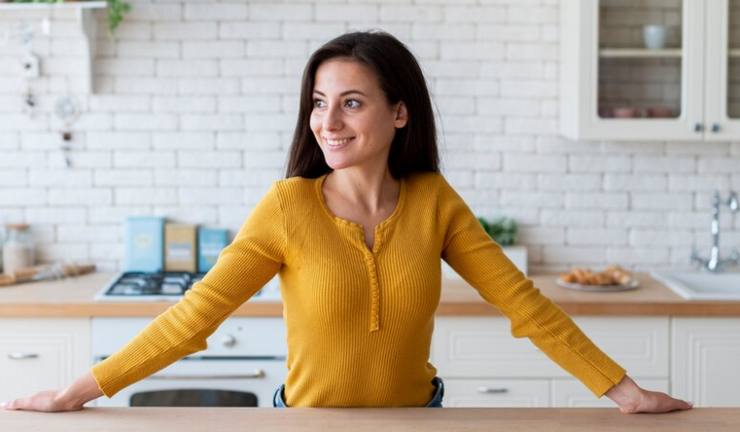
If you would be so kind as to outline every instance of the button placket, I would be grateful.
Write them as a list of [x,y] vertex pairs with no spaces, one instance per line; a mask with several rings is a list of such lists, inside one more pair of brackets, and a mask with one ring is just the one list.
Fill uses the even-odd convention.
[[380,294],[375,257],[368,251],[365,257],[366,264],[368,271],[370,286],[370,315],[369,332],[378,331],[380,326],[379,309]]

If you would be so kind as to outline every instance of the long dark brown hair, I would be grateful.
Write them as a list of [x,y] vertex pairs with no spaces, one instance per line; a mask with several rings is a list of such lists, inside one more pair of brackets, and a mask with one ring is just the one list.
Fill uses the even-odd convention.
[[377,31],[347,33],[329,41],[312,54],[304,70],[301,87],[299,111],[285,177],[299,176],[309,178],[315,178],[332,171],[326,163],[320,148],[310,127],[310,116],[313,109],[313,94],[316,71],[324,61],[338,57],[348,57],[370,67],[375,73],[389,104],[395,104],[403,100],[408,112],[408,120],[405,126],[396,130],[391,146],[388,164],[390,173],[397,180],[416,172],[439,172],[439,159],[436,138],[436,128],[429,94],[423,74],[417,61],[404,44],[388,33]]

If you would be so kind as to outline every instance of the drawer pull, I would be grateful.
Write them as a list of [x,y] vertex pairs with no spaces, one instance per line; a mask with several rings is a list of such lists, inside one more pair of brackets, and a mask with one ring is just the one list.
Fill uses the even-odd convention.
[[149,377],[148,379],[159,380],[196,380],[219,379],[227,379],[231,380],[236,379],[247,379],[264,378],[266,374],[263,369],[258,369],[253,372],[254,373],[230,375],[219,375],[215,374],[211,375],[200,375],[192,374],[194,375],[178,374],[156,374]]
[[506,388],[489,387],[485,386],[481,386],[477,388],[477,389],[479,393],[490,394],[503,394],[508,393],[508,389]]
[[39,355],[35,353],[12,352],[8,354],[8,358],[12,360],[17,360],[34,359],[39,357]]

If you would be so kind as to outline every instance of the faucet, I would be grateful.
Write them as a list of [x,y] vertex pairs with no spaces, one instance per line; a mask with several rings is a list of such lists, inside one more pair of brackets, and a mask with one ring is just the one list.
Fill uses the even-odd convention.
[[712,272],[721,272],[725,267],[740,263],[740,253],[735,247],[729,258],[724,259],[720,258],[719,241],[719,237],[720,233],[719,224],[720,206],[727,205],[733,214],[738,211],[739,204],[737,192],[731,191],[729,196],[725,202],[721,200],[719,191],[715,191],[713,196],[712,205],[712,220],[711,225],[712,245],[708,259],[703,258],[698,255],[696,248],[692,248],[691,258],[691,262],[700,264],[703,269]]

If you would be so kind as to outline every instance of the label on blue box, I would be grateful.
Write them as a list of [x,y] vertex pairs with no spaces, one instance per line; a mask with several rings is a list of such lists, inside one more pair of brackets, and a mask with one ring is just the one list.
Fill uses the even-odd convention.
[[162,271],[163,267],[163,255],[164,229],[165,219],[161,217],[133,216],[126,219],[126,238],[125,271],[156,272]]
[[198,231],[198,272],[204,273],[209,271],[216,261],[220,253],[228,243],[228,231],[224,229],[200,227]]

